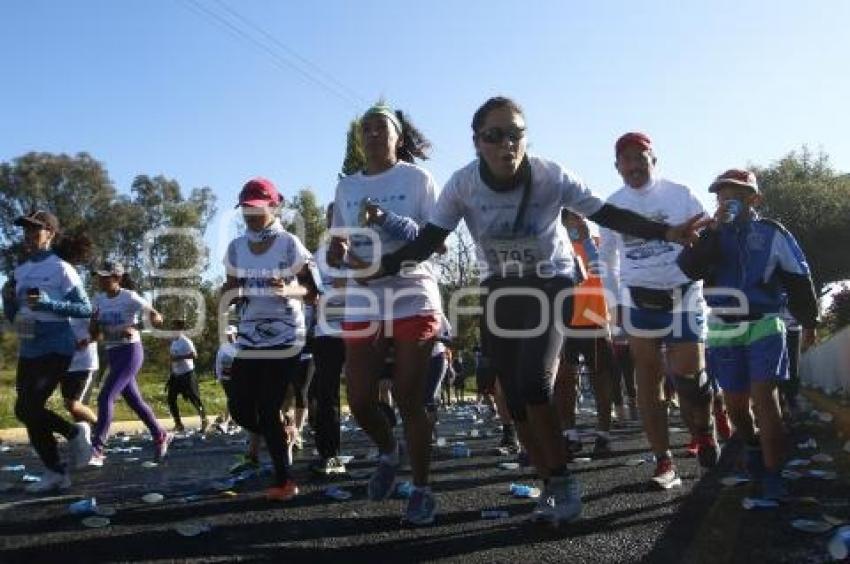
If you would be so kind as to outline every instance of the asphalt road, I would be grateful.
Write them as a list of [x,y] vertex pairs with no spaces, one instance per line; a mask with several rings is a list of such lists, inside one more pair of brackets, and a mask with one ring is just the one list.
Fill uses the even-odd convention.
[[[165,462],[151,469],[141,465],[152,457],[150,444],[135,436],[112,447],[142,446],[139,452],[110,453],[104,468],[81,471],[67,495],[35,498],[22,492],[21,472],[0,471],[0,507],[0,562],[215,561],[396,562],[436,561],[473,563],[494,562],[824,562],[828,534],[813,535],[790,528],[791,518],[829,514],[850,520],[848,473],[850,459],[825,425],[814,421],[795,430],[795,442],[814,437],[819,448],[797,452],[793,456],[831,453],[836,462],[821,467],[838,471],[838,480],[801,479],[790,484],[796,499],[775,510],[745,511],[740,505],[750,486],[724,487],[718,479],[731,473],[736,448],[727,449],[724,467],[703,476],[681,449],[688,437],[675,419],[672,437],[684,486],[667,492],[652,491],[647,484],[654,464],[631,465],[648,453],[642,432],[636,424],[626,424],[614,430],[614,455],[605,459],[572,463],[572,469],[582,481],[585,507],[581,521],[556,529],[526,522],[534,502],[509,496],[510,482],[534,483],[531,469],[503,470],[498,465],[513,458],[497,455],[498,432],[495,423],[473,420],[468,410],[443,411],[438,429],[449,445],[434,451],[433,486],[438,495],[439,515],[436,526],[412,530],[399,525],[404,501],[368,502],[364,484],[375,462],[369,460],[370,446],[361,431],[351,430],[343,434],[344,451],[355,456],[348,477],[325,482],[308,475],[311,446],[298,456],[295,471],[303,494],[291,502],[277,505],[264,500],[262,493],[268,477],[258,476],[233,485],[222,483],[235,456],[245,449],[240,436],[191,437],[176,441]],[[68,504],[88,496],[117,510],[107,528],[84,528],[81,517],[69,513]],[[41,470],[28,447],[19,446],[0,454],[0,465],[25,464],[27,473]],[[194,537],[182,537],[174,528],[184,522],[201,523],[210,529]],[[331,500],[323,491],[332,483],[350,491],[354,496],[348,501]],[[472,450],[470,458],[452,458],[450,444],[463,440]],[[480,511],[493,508],[508,510],[509,518],[486,521]],[[143,494],[162,493],[164,500],[154,505],[143,502]],[[579,420],[589,428],[593,417],[585,412]],[[474,428],[479,437],[468,436]]]

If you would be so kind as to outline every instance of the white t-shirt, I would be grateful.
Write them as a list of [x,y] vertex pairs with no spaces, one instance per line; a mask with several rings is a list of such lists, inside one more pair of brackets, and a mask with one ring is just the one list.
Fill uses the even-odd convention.
[[76,372],[93,371],[98,370],[99,366],[97,347],[97,342],[90,337],[89,326],[90,320],[87,318],[73,318],[70,322],[77,343],[77,347],[67,371],[68,372]]
[[268,249],[261,254],[254,254],[249,248],[248,240],[244,235],[230,242],[224,261],[227,274],[239,278],[247,297],[239,312],[240,321],[237,342],[241,347],[264,348],[305,342],[305,323],[302,301],[292,298],[283,298],[272,295],[251,295],[255,291],[270,292],[269,281],[274,278],[281,278],[288,284],[297,284],[296,276],[312,256],[297,237],[287,232],[278,235]]
[[227,342],[221,345],[217,352],[215,362],[215,378],[220,382],[223,380],[229,380],[231,376],[231,369],[238,350],[235,344]]
[[[603,277],[606,288],[620,299],[620,303],[628,307],[632,307],[632,300],[627,288],[631,286],[658,289],[670,289],[689,283],[690,279],[679,269],[676,260],[682,248],[679,244],[658,240],[647,240],[602,228],[601,235],[600,258],[606,266]],[[688,187],[660,178],[654,178],[645,187],[637,189],[625,185],[608,198],[608,203],[637,213],[649,219],[676,225],[684,222],[696,214],[705,213],[704,207]],[[702,284],[695,284],[690,292],[699,292]],[[685,295],[685,302],[690,303],[690,297]]]
[[29,308],[27,300],[27,295],[29,288],[37,288],[52,300],[63,301],[71,290],[75,287],[82,287],[82,282],[75,268],[61,259],[56,254],[51,254],[45,258],[39,261],[28,260],[16,268],[14,272],[16,298],[19,305],[19,309],[16,315],[16,323],[22,323],[40,321],[46,322],[67,321],[68,317],[44,310],[34,311]]
[[596,197],[580,179],[554,162],[529,155],[532,179],[526,210],[516,232],[513,229],[523,191],[522,187],[504,192],[497,192],[488,187],[481,177],[479,160],[473,161],[453,174],[440,195],[430,221],[443,229],[454,230],[462,218],[465,222],[475,242],[481,276],[485,279],[494,274],[556,276],[574,277],[575,262],[572,246],[560,218],[562,208],[566,207],[584,216],[592,215],[602,207],[603,201]]
[[[363,200],[368,198],[387,210],[409,218],[424,226],[429,218],[436,198],[436,191],[432,176],[421,167],[404,162],[399,162],[389,170],[375,175],[354,174],[341,179],[336,190],[333,227],[360,228],[359,217]],[[374,280],[363,286],[350,279],[348,284],[345,319],[353,321],[400,319],[422,314],[441,312],[440,296],[432,263],[425,261],[401,275],[384,277]],[[403,247],[408,241],[397,239],[377,226],[371,226],[372,231],[380,238],[380,248],[374,248],[373,239],[352,233],[350,251],[366,262],[377,262],[382,255],[389,254]]]
[[[170,348],[170,352],[171,356],[182,356],[190,354],[197,354],[196,348],[191,340],[186,336],[182,334],[172,341]],[[194,370],[194,359],[184,359],[171,362],[171,372],[175,375],[182,375]]]
[[[119,345],[137,342],[141,340],[140,334],[134,327],[140,322],[140,314],[151,306],[135,291],[121,288],[115,297],[110,298],[103,292],[96,294],[94,301],[94,315],[103,334],[105,344],[107,349],[115,347]],[[125,336],[125,332],[128,328],[132,329],[129,336]]]

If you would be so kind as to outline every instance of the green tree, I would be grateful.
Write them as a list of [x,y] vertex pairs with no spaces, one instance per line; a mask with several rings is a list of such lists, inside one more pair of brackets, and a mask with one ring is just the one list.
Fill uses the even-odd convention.
[[357,173],[365,168],[366,160],[362,144],[362,139],[360,133],[360,119],[355,119],[351,121],[347,134],[346,147],[346,152],[342,168],[341,176],[346,176]]
[[799,152],[793,152],[767,167],[752,167],[758,178],[760,188],[764,195],[762,210],[765,216],[781,222],[797,239],[808,259],[819,295],[823,295],[828,284],[850,278],[850,254],[846,250],[850,245],[850,175],[837,173],[832,167],[826,154],[822,152],[815,154],[804,146]]
[[299,236],[309,251],[315,252],[326,229],[325,208],[318,204],[315,193],[308,187],[299,191],[292,201],[286,203],[285,207],[292,212],[291,220],[287,222],[285,226],[287,230]]

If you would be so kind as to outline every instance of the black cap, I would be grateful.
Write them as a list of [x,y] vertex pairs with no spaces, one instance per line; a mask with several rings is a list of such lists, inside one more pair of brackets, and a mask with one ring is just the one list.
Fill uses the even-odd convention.
[[55,233],[59,233],[59,222],[55,215],[43,210],[36,210],[26,215],[18,217],[13,223],[17,226],[35,226],[47,229]]

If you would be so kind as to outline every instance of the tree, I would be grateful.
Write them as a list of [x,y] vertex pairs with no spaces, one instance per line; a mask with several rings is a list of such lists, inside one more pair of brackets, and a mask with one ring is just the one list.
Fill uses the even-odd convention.
[[360,123],[359,119],[355,119],[350,122],[346,143],[346,152],[343,163],[341,177],[357,173],[365,168],[366,160],[364,151],[362,145],[362,140],[360,134]]
[[10,274],[20,260],[22,250],[20,229],[12,224],[14,219],[36,209],[47,209],[57,216],[63,229],[67,231],[85,230],[93,240],[95,254],[101,254],[113,247],[113,237],[119,226],[124,224],[125,210],[120,204],[116,207],[117,193],[102,164],[84,152],[75,156],[32,152],[8,162],[0,163],[0,247],[0,267],[5,274]]
[[845,327],[850,326],[850,285],[842,285],[841,289],[833,294],[831,303],[824,317],[824,323],[830,333],[835,334]]
[[308,187],[299,191],[292,201],[286,203],[285,207],[292,211],[293,217],[285,226],[287,230],[297,235],[311,252],[315,252],[326,229],[325,208],[318,204],[315,193]]
[[[476,261],[475,246],[464,222],[460,228],[454,231],[447,241],[447,252],[434,260],[437,270],[440,289],[444,311],[449,319],[453,316],[450,307],[452,296],[459,291],[477,286],[479,282],[479,273]],[[453,330],[454,335],[453,344],[456,350],[469,352],[479,341],[479,332],[480,316],[460,315]],[[476,295],[467,295],[460,298],[457,305],[465,307],[472,307],[480,305],[480,298]]]
[[850,245],[850,175],[837,173],[830,164],[828,156],[822,152],[814,154],[804,146],[800,152],[793,152],[768,167],[751,167],[757,176],[764,198],[763,211],[765,216],[780,222],[793,234],[800,244],[809,262],[818,294],[823,295],[828,284],[850,278],[850,254],[846,250]]

